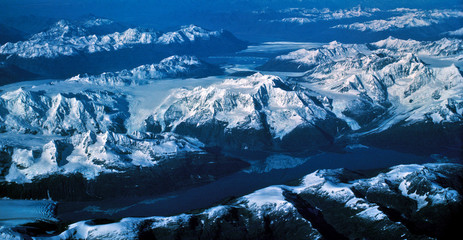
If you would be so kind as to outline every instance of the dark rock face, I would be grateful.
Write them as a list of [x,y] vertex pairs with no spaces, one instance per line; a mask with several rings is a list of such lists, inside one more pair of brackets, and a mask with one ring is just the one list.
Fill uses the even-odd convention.
[[362,136],[360,139],[361,143],[388,149],[392,149],[419,154],[427,155],[439,152],[444,152],[448,157],[459,158],[463,158],[463,125],[459,123],[452,124],[448,123],[437,124],[430,122],[425,122],[408,125],[396,125],[382,132],[374,133]]
[[13,152],[13,148],[4,146],[0,147],[0,178],[3,182],[4,178],[8,172],[9,167],[10,169],[11,163],[11,156]]
[[361,126],[367,127],[373,127],[385,117],[381,116],[387,112],[387,107],[382,106],[374,103],[368,100],[362,99],[358,99],[360,100],[355,101],[347,108],[342,112],[344,115],[353,119]]
[[[344,122],[335,118],[330,118],[315,124],[308,124],[299,126],[281,138],[274,138],[271,133],[266,122],[260,122],[264,126],[259,129],[239,129],[241,128],[226,129],[227,123],[218,121],[214,119],[204,124],[199,125],[195,123],[183,122],[176,126],[174,132],[178,134],[197,138],[201,141],[209,145],[216,146],[220,146],[227,150],[252,149],[258,151],[260,150],[283,151],[315,150],[334,145],[336,135],[345,130],[348,126]],[[162,130],[160,124],[149,117],[145,122],[147,131],[152,131],[155,133]]]
[[200,126],[197,126],[193,123],[180,123],[175,130],[176,133],[184,135],[196,137],[205,143],[220,146],[226,149],[242,149],[245,145],[255,149],[267,149],[272,147],[272,143],[270,134],[264,130],[260,129],[259,130],[251,129],[237,129],[225,130],[226,123],[214,120],[210,121],[210,122]]
[[218,154],[188,154],[184,157],[180,157],[162,161],[157,166],[140,168],[134,167],[125,170],[121,173],[108,173],[102,174],[93,179],[86,179],[81,174],[59,175],[52,175],[34,179],[33,183],[26,183],[22,184],[2,182],[0,184],[0,196],[18,199],[41,199],[50,197],[54,200],[61,201],[78,201],[106,199],[115,197],[153,195],[160,194],[192,186],[208,183],[228,174],[238,171],[248,166],[246,162],[236,159],[222,156]]
[[300,196],[296,194],[292,193],[288,191],[284,191],[283,195],[287,201],[291,202],[302,216],[306,219],[310,221],[315,229],[316,229],[322,234],[325,239],[349,239],[336,231],[333,226],[326,222],[326,221],[321,210],[311,205]]

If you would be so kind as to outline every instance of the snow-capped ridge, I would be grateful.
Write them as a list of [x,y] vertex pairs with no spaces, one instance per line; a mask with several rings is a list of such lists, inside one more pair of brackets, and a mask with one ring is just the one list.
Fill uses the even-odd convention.
[[381,11],[377,8],[364,8],[359,6],[348,9],[341,9],[333,10],[326,8],[320,9],[314,8],[310,9],[304,8],[290,8],[281,10],[278,12],[283,14],[287,17],[281,19],[271,20],[271,22],[297,23],[301,25],[303,24],[312,23],[323,21],[329,21],[362,17],[370,17],[376,12]]
[[60,56],[73,56],[81,52],[89,54],[97,52],[106,52],[143,45],[157,45],[182,44],[186,42],[206,41],[212,38],[220,38],[224,31],[209,31],[194,25],[185,26],[176,31],[164,33],[158,32],[150,29],[130,28],[120,32],[119,31],[102,35],[90,34],[85,27],[89,27],[100,26],[106,24],[111,24],[110,20],[102,19],[94,19],[88,21],[81,26],[76,25],[65,20],[61,20],[48,30],[34,35],[29,39],[25,41],[14,43],[7,43],[0,47],[0,54],[7,55],[16,55],[25,58],[34,58],[38,57],[53,58]]
[[65,81],[94,84],[99,85],[117,86],[138,85],[148,84],[150,81],[168,78],[206,77],[207,76],[222,73],[219,67],[209,64],[201,60],[194,56],[181,56],[175,55],[166,58],[155,64],[148,64],[139,66],[130,70],[124,70],[116,72],[108,72],[98,75],[80,75],[70,78]]
[[407,9],[403,9],[398,11],[390,11],[396,13],[397,15],[390,17],[386,19],[380,19],[372,20],[364,22],[357,22],[349,24],[342,24],[331,27],[334,28],[340,28],[352,30],[363,31],[367,31],[378,32],[387,31],[410,28],[425,27],[440,23],[447,19],[458,18],[463,18],[463,11],[456,9],[439,9],[429,10]]
[[406,40],[396,38],[392,37],[388,37],[387,39],[381,40],[368,45],[376,49],[384,48],[385,49],[394,50],[398,52],[413,52],[417,54],[427,55],[434,56],[442,56],[447,57],[454,56],[460,58],[463,51],[463,40],[459,39],[455,39],[443,38],[437,41],[418,41],[410,39]]

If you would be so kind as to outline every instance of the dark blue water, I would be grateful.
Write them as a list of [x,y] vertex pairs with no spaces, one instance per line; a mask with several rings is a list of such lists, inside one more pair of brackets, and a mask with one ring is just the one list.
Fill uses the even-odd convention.
[[110,218],[160,216],[173,215],[197,209],[210,207],[228,198],[242,196],[270,185],[284,184],[290,181],[298,179],[318,169],[346,168],[352,170],[364,170],[386,168],[401,164],[423,163],[436,162],[434,158],[374,148],[360,148],[349,150],[345,153],[322,153],[311,157],[304,163],[293,168],[272,170],[264,173],[248,172],[239,172],[228,176],[206,185],[155,197],[143,197],[114,199],[96,202],[84,202],[62,203],[58,210],[58,217],[63,220],[74,221],[92,218]]

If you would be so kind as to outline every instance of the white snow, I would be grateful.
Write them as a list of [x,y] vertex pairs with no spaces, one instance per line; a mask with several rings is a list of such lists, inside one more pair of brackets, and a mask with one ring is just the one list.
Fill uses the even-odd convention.
[[462,28],[456,29],[457,30],[447,32],[446,34],[453,36],[463,36],[463,26]]
[[[430,120],[436,123],[461,121],[462,115],[449,109],[448,103],[452,102],[453,108],[460,109],[456,104],[462,100],[463,78],[458,68],[454,63],[458,64],[463,52],[463,41],[443,38],[437,41],[423,42],[390,38],[367,45],[352,45],[334,42],[317,49],[308,50],[302,49],[274,58],[279,61],[314,66],[314,69],[307,72],[301,77],[297,77],[298,83],[320,94],[327,99],[324,103],[338,118],[344,120],[352,130],[361,130],[363,125],[345,114],[346,109],[352,112],[358,112],[357,108],[366,103],[371,108],[384,109],[389,108],[389,117],[381,123],[376,131],[383,131],[396,124],[404,121],[410,123]],[[417,56],[424,56],[427,62],[445,61],[434,64],[426,64]]]
[[374,206],[376,207],[371,207],[366,209],[359,213],[357,215],[363,218],[365,218],[369,220],[379,221],[385,219],[387,219],[387,217],[384,213],[379,210],[378,211],[378,206]]
[[133,239],[137,238],[137,234],[134,230],[137,226],[139,222],[134,219],[129,218],[125,218],[118,222],[109,224],[99,225],[90,225],[85,221],[78,222],[73,224],[69,225],[69,229],[65,231],[54,239],[67,239],[72,238],[81,239],[104,238],[108,239],[109,238],[117,240],[129,239]]
[[334,41],[326,45],[321,48],[306,50],[307,49],[300,49],[289,53],[285,55],[281,55],[274,58],[277,60],[288,61],[298,63],[309,66],[313,65],[317,65],[332,61],[341,60],[350,57],[354,57],[358,55],[369,51],[364,45],[349,44],[345,45]]
[[284,199],[283,195],[283,190],[278,186],[272,186],[257,191],[251,194],[247,195],[242,198],[250,207],[255,208],[261,208],[264,206],[272,207],[274,209],[280,209],[290,204]]
[[270,53],[274,53],[278,52],[291,51],[303,48],[308,49],[320,47],[324,44],[323,43],[303,42],[264,42],[264,43],[257,45],[251,45],[247,47],[247,49],[241,51],[240,53],[263,53],[261,52]]
[[[160,161],[173,157],[181,155],[187,152],[200,154],[204,151],[200,148],[204,145],[196,139],[188,138],[181,138],[173,134],[162,134],[162,140],[134,140],[123,134],[105,133],[95,134],[88,132],[83,134],[77,134],[71,137],[71,144],[74,150],[66,158],[64,163],[60,166],[57,161],[58,151],[54,140],[42,146],[42,152],[39,158],[33,158],[31,150],[15,148],[13,157],[13,163],[10,167],[8,173],[5,177],[5,181],[20,183],[30,182],[34,177],[45,176],[51,174],[64,174],[81,173],[86,179],[92,179],[102,173],[109,172],[115,172],[114,167],[125,168],[130,166],[153,167]],[[130,148],[132,161],[128,163],[112,151],[115,146]],[[24,154],[28,158],[21,158]]]
[[20,233],[18,233],[12,230],[11,227],[5,226],[1,226],[0,224],[0,238],[6,240],[22,240],[23,238]]
[[228,212],[229,208],[228,206],[219,205],[205,210],[205,211],[202,213],[207,215],[209,219],[215,219],[222,216],[224,214]]

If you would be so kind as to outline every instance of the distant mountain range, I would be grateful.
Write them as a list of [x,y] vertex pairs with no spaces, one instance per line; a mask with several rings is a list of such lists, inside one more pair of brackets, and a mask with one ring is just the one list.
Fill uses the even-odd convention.
[[[60,20],[45,31],[34,34],[27,40],[14,43],[9,42],[0,47],[0,58],[3,62],[4,68],[18,68],[33,75],[37,75],[43,78],[70,77],[81,73],[99,74],[105,71],[115,71],[155,62],[174,54],[194,54],[198,56],[204,56],[231,53],[245,48],[247,44],[235,38],[231,33],[224,31],[209,31],[193,25],[185,26],[176,31],[164,33],[149,29],[133,28],[125,28],[121,25],[107,19],[93,17],[75,22]],[[28,75],[18,72],[16,76],[2,75],[0,81],[5,82],[12,82],[14,77],[18,80],[27,79]]]

